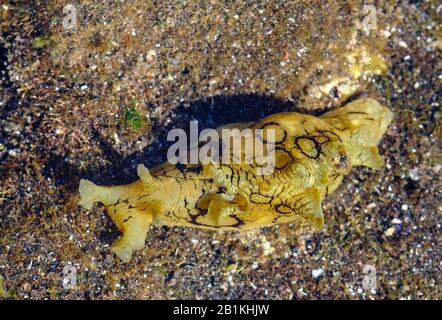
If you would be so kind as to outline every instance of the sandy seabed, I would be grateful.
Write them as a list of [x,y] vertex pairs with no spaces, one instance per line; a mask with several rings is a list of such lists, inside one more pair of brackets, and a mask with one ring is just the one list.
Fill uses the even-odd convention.
[[[162,2],[142,1],[3,1],[0,10],[0,297],[22,299],[165,299],[169,298],[236,299],[441,299],[441,219],[442,215],[441,150],[441,54],[440,3],[436,1],[367,2],[357,1],[239,1],[228,5],[215,1]],[[381,171],[354,168],[341,185],[324,203],[325,225],[323,232],[300,234],[292,224],[281,225],[243,233],[231,232],[219,233],[185,228],[151,227],[144,250],[138,251],[129,265],[121,263],[108,248],[119,234],[100,205],[91,210],[79,208],[77,191],[80,177],[102,184],[122,184],[136,180],[136,163],[151,167],[164,161],[167,152],[166,133],[170,128],[188,126],[189,120],[198,120],[201,128],[214,128],[231,122],[252,121],[279,111],[299,111],[318,115],[362,95],[375,98],[394,112],[394,119],[379,147],[387,162]],[[76,25],[66,24],[63,9],[69,3],[75,7]]]

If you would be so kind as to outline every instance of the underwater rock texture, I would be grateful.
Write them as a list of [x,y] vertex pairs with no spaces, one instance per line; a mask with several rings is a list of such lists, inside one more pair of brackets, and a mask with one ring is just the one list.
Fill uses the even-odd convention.
[[[441,34],[438,1],[365,2],[297,1],[240,2],[226,5],[215,1],[196,2],[104,1],[49,1],[4,1],[0,7],[0,276],[0,296],[29,299],[56,298],[93,299],[138,298],[273,298],[322,299],[441,298],[440,257],[442,203],[441,162]],[[150,167],[163,161],[167,151],[166,134],[169,128],[188,126],[188,120],[199,119],[201,129],[233,122],[253,121],[279,111],[300,111],[318,115],[358,96],[372,96],[393,111],[395,117],[379,148],[387,161],[382,171],[354,170],[324,203],[325,227],[322,233],[299,234],[291,224],[240,233],[220,233],[184,228],[151,227],[145,246],[129,264],[123,264],[110,253],[109,246],[119,234],[100,206],[89,212],[78,207],[77,187],[81,177],[102,184],[122,184],[134,181],[137,162]],[[70,2],[77,8],[77,30],[63,30],[63,7]],[[76,272],[76,287],[70,288],[68,270]]]

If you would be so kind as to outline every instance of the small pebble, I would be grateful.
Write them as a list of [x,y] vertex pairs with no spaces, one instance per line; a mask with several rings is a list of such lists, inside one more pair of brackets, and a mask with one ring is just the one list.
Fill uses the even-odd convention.
[[323,275],[324,271],[321,267],[320,269],[313,269],[312,271],[312,275],[314,278],[321,277],[319,276]]
[[386,236],[392,236],[395,232],[396,231],[395,227],[391,227],[387,229],[384,233]]

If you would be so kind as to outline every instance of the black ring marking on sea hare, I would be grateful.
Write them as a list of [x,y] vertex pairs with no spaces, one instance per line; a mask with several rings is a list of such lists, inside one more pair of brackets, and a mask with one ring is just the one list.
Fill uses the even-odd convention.
[[[271,200],[272,202],[272,197],[269,197],[264,195],[259,192],[257,193],[252,193],[250,196],[250,201],[251,203],[260,204],[270,204]],[[266,201],[260,201],[257,199],[255,198],[259,197],[260,195]]]
[[[287,137],[288,136],[286,131],[279,123],[275,122],[269,122],[258,128],[264,130],[265,130],[266,126],[270,126],[273,125],[279,127],[277,128],[283,131],[283,136],[282,140],[278,141],[279,140],[275,140],[275,144],[280,144],[286,141]],[[262,137],[261,136],[262,140],[261,142],[266,143],[268,143],[268,141]]]
[[281,166],[276,166],[276,160],[275,163],[275,167],[278,169],[282,169],[286,167],[291,163],[295,160],[294,159],[291,153],[290,153],[285,149],[280,147],[276,147],[275,150],[275,155],[276,157],[276,152],[278,151],[282,152],[286,154],[290,157],[290,161]]
[[[314,137],[308,135],[304,135],[302,136],[294,137],[294,142],[296,146],[301,152],[302,154],[311,159],[317,160],[319,157],[321,153],[321,144],[317,141],[316,141]],[[311,156],[305,152],[301,146],[300,147],[299,140],[301,140],[302,139],[309,140],[313,142],[316,153],[314,156]]]
[[[197,201],[197,206],[194,208],[200,211],[195,214],[191,214],[190,211],[188,217],[191,219],[185,219],[191,224],[200,226],[204,226],[206,227],[219,229],[224,227],[239,228],[244,225],[245,225],[245,222],[240,218],[236,216],[238,215],[230,215],[228,216],[233,218],[237,221],[235,224],[229,225],[212,225],[201,223],[197,221],[198,218],[206,216],[208,214],[208,210],[203,208],[198,207],[198,205],[202,197],[205,196],[205,191],[204,189],[202,194]],[[221,194],[221,192],[217,192],[219,193],[213,193],[216,194]]]
[[125,223],[134,217],[132,215],[123,220],[123,223]]
[[350,111],[346,113],[349,114],[357,114],[362,115],[360,114],[364,115],[368,115],[368,113],[360,111]]

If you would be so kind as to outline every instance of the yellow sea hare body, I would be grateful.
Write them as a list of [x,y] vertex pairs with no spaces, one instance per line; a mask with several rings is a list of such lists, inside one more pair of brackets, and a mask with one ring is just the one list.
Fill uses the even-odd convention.
[[133,251],[144,248],[146,234],[150,225],[175,225],[217,230],[242,230],[294,221],[321,229],[324,221],[321,203],[325,197],[336,189],[352,166],[365,166],[379,170],[384,161],[378,152],[377,145],[392,119],[392,113],[373,99],[364,98],[352,102],[341,108],[329,112],[319,117],[292,112],[274,114],[254,123],[236,124],[234,127],[266,130],[273,129],[275,133],[275,170],[270,175],[259,175],[255,164],[217,164],[210,162],[203,165],[172,165],[168,162],[150,171],[142,165],[138,165],[137,172],[140,179],[130,185],[112,186],[98,186],[87,180],[80,180],[80,205],[90,210],[96,201],[104,204],[110,217],[124,234],[112,246],[112,250],[125,262],[129,261]]

